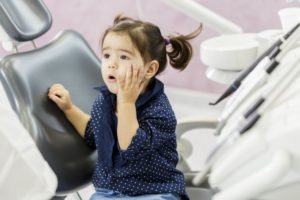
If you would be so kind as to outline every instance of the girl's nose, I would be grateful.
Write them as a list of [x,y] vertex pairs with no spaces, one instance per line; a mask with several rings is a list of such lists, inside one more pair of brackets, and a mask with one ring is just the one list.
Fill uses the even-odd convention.
[[111,69],[117,69],[117,67],[116,63],[112,62],[108,64],[110,65],[108,67]]

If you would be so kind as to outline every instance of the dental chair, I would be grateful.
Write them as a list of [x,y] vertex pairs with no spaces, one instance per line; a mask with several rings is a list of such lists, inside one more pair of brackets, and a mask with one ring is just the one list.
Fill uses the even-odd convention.
[[[73,98],[74,103],[78,105],[83,111],[89,113],[93,102],[97,95],[97,91],[92,88],[103,84],[100,68],[101,63],[82,36],[74,31],[68,30],[60,33],[50,42],[45,46],[31,50],[18,53],[13,53],[7,56],[3,57],[0,63],[0,80],[11,106],[18,116],[23,125],[30,134],[45,159],[49,164],[56,175],[58,179],[58,185],[54,199],[62,199],[68,194],[77,191],[90,183],[96,160],[96,152],[89,149],[73,127],[66,119],[64,115],[54,103],[49,100],[47,95],[49,87],[55,83],[62,83],[70,92]],[[33,0],[29,1],[19,0],[0,0],[0,23],[7,36],[15,41],[11,45],[15,50],[20,42],[28,41],[32,41],[45,33],[51,26],[51,16],[47,8],[41,0]]]

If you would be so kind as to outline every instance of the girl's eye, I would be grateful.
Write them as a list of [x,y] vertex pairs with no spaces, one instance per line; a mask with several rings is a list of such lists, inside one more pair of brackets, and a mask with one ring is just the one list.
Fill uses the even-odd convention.
[[124,60],[128,60],[129,58],[129,57],[125,55],[121,55],[120,58]]
[[103,58],[105,58],[105,59],[109,58],[110,55],[106,53],[107,54],[103,54]]

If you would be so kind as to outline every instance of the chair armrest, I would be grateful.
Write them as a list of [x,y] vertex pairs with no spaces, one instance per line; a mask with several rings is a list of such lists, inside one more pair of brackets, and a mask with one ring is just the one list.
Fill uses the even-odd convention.
[[188,116],[190,117],[185,117],[178,120],[176,129],[177,145],[177,149],[179,156],[179,161],[177,167],[177,168],[185,173],[187,172],[191,172],[191,169],[186,160],[186,157],[193,151],[191,143],[187,140],[181,137],[183,136],[186,132],[195,129],[214,129],[218,123],[217,118],[216,116]]
[[178,120],[176,130],[176,135],[178,139],[180,139],[182,135],[186,132],[190,130],[203,128],[207,129],[208,128],[214,129],[217,125],[218,122],[217,117],[213,116],[208,116],[210,117],[204,116],[188,116],[190,117],[185,117]]

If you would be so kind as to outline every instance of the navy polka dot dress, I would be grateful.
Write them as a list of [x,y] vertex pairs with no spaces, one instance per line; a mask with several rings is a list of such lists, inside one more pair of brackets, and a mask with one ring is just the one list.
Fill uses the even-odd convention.
[[118,145],[117,138],[117,118],[114,112],[116,104],[116,96],[110,93],[106,86],[100,87],[100,93],[94,103],[91,114],[91,119],[88,123],[84,140],[89,147],[97,150],[98,158],[95,171],[93,177],[93,183],[96,188],[103,188],[117,191],[125,195],[134,196],[138,195],[151,194],[173,193],[179,195],[184,199],[188,199],[185,190],[184,175],[175,168],[178,161],[178,155],[176,151],[176,134],[175,136],[176,120],[175,115],[165,94],[163,83],[155,78],[146,92],[139,97],[136,103],[139,127],[127,150],[121,150]]

